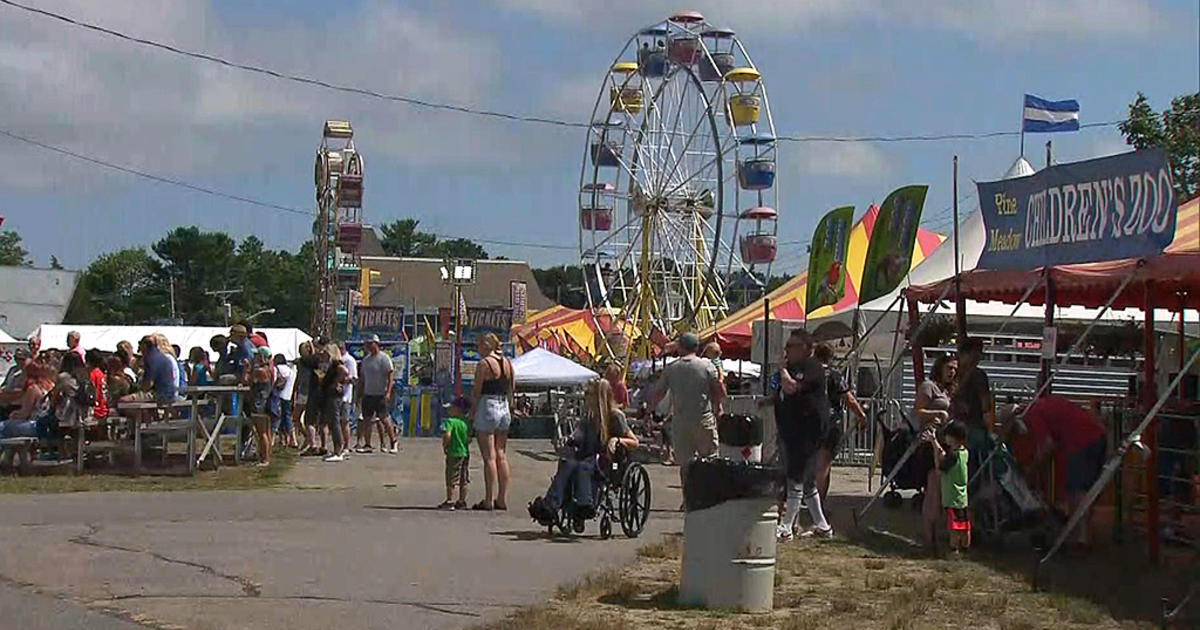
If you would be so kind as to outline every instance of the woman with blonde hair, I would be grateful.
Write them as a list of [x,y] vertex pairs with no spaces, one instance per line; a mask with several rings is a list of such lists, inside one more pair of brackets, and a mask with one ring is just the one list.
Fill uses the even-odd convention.
[[510,426],[515,379],[511,362],[500,351],[501,345],[497,335],[490,333],[480,336],[478,344],[480,359],[475,371],[469,416],[473,421],[484,466],[485,488],[485,497],[471,509],[486,511],[507,509],[506,501],[510,472],[505,450]]
[[629,427],[624,414],[616,405],[610,383],[603,379],[594,379],[587,384],[585,390],[583,419],[567,441],[566,446],[569,452],[562,458],[545,498],[536,499],[528,506],[531,517],[544,525],[551,523],[565,500],[567,489],[571,487],[575,512],[570,515],[576,533],[583,530],[583,521],[594,516],[596,511],[592,482],[600,457],[608,457],[610,462],[620,447],[631,450],[638,446],[638,440]]

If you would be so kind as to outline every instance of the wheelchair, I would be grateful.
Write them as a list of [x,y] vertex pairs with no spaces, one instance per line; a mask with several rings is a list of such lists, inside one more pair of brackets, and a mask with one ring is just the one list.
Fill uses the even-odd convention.
[[[643,532],[649,513],[651,500],[651,486],[648,472],[642,464],[633,461],[622,449],[612,461],[604,455],[599,459],[593,482],[595,518],[599,520],[599,532],[602,539],[612,538],[614,521],[619,523],[622,531],[628,538],[636,538]],[[563,535],[582,532],[584,520],[575,516],[576,508],[573,493],[573,486],[569,484],[562,504],[555,514],[554,521],[547,525],[549,532],[552,536],[556,529]]]

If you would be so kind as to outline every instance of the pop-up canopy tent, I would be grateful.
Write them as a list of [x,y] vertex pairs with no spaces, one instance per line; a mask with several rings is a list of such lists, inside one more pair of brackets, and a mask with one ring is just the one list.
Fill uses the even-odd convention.
[[[848,333],[858,298],[859,283],[865,261],[867,247],[879,210],[878,206],[872,205],[851,230],[845,275],[845,295],[837,304],[816,309],[808,315],[809,329],[814,330],[824,326]],[[763,319],[764,309],[763,300],[758,300],[701,333],[704,339],[715,339],[721,346],[725,357],[749,357],[752,322]],[[766,296],[770,303],[771,319],[805,320],[807,272],[803,271]],[[919,227],[914,247],[910,269],[915,268],[945,240],[945,236]],[[824,337],[837,337],[843,334],[829,334]],[[886,303],[879,310],[886,310]]]
[[542,348],[534,348],[513,359],[512,364],[517,386],[528,388],[563,387],[581,385],[599,376],[597,373],[570,360]]
[[[67,333],[71,331],[79,332],[81,337],[80,345],[86,350],[95,349],[110,352],[115,352],[118,342],[129,341],[135,345],[144,336],[155,333],[162,333],[172,343],[180,347],[185,357],[192,347],[198,346],[208,351],[210,339],[217,334],[227,335],[230,329],[226,327],[179,326],[109,326],[87,325],[57,325],[43,324],[30,335],[41,339],[43,349],[54,349],[65,350]],[[298,356],[298,347],[303,342],[312,340],[309,335],[296,328],[260,328],[255,331],[264,333],[273,352],[292,360]]]
[[9,334],[2,330],[0,330],[0,346],[12,345],[17,344],[21,344],[22,342],[10,336]]

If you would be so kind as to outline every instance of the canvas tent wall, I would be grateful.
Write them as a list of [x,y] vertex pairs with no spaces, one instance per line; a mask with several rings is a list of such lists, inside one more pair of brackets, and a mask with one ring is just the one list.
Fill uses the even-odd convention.
[[24,338],[39,325],[47,323],[60,323],[64,318],[78,282],[80,274],[76,271],[42,269],[14,266],[0,266],[0,327],[17,337]]
[[[81,336],[81,344],[84,349],[96,349],[112,352],[120,341],[127,341],[136,344],[143,336],[154,333],[162,333],[174,344],[180,346],[185,356],[195,345],[209,351],[209,340],[217,334],[228,334],[229,329],[224,327],[178,326],[108,326],[86,325],[53,325],[45,324],[37,328],[32,336],[38,336],[41,340],[43,349],[66,349],[66,338],[69,331],[78,331]],[[267,336],[269,345],[274,353],[282,354],[289,360],[297,358],[299,344],[312,339],[309,335],[296,328],[263,328],[259,330]]]

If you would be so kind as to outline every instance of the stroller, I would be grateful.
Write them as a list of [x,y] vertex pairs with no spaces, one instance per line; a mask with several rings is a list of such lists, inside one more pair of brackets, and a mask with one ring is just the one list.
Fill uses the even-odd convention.
[[[921,445],[909,458],[891,481],[889,490],[883,497],[884,506],[892,509],[900,507],[903,502],[902,490],[915,490],[916,494],[912,498],[912,508],[920,511],[924,497],[924,491],[928,473],[933,468],[931,448],[929,445]],[[881,409],[875,416],[875,421],[879,426],[884,439],[882,452],[881,483],[885,483],[888,477],[914,442],[920,439],[920,429],[914,425],[910,417],[898,403],[890,402],[895,405],[902,421],[894,429],[886,422],[887,408]]]
[[[1027,533],[1034,548],[1043,548],[1056,537],[1058,532],[1065,525],[1065,518],[1045,502],[1042,497],[1033,490],[1020,472],[1015,459],[1007,447],[1000,446],[970,488],[970,501],[975,534],[982,541],[1000,545],[1006,537]],[[992,472],[986,468],[994,468],[994,484]]]

